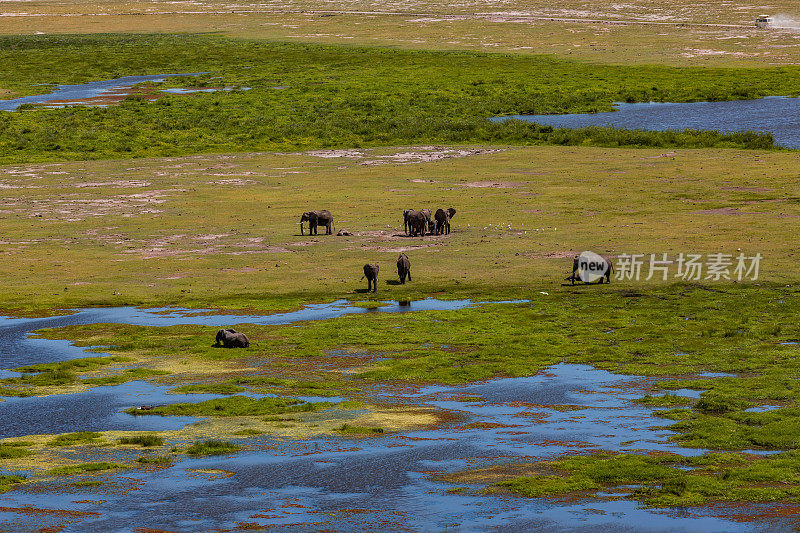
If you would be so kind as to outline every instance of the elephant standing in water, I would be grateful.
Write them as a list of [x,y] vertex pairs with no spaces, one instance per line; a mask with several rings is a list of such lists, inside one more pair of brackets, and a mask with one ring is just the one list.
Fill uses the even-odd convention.
[[378,264],[365,264],[363,268],[364,276],[361,277],[362,281],[366,277],[368,281],[368,287],[367,292],[371,290],[376,293],[377,287],[377,278],[379,270]]
[[249,346],[249,340],[244,333],[237,332],[233,329],[227,328],[229,329],[220,329],[217,333],[215,346],[222,346],[226,348],[245,348]]
[[436,234],[438,235],[443,233],[448,234],[450,233],[450,220],[457,211],[453,208],[448,208],[446,211],[438,208],[434,216],[436,224]]
[[318,225],[326,227],[326,235],[332,234],[333,220],[331,213],[327,210],[320,210],[318,211],[309,211],[302,214],[300,223],[301,235],[303,235],[303,222],[308,221],[309,225],[309,235],[316,235]]
[[410,270],[410,262],[407,256],[401,253],[397,260],[397,268],[398,274],[401,284],[405,284],[406,278],[407,276],[409,281],[411,281]]

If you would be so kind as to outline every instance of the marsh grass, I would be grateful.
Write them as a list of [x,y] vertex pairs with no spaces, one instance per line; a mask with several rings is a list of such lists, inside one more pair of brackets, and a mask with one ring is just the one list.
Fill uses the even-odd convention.
[[171,456],[160,455],[156,456],[149,455],[137,458],[137,462],[143,464],[165,465],[169,465],[175,462],[175,458]]
[[[0,36],[0,70],[8,74],[2,81],[6,88],[28,93],[36,83],[70,83],[115,77],[125,73],[211,72],[224,85],[246,85],[253,90],[161,97],[152,104],[135,97],[110,108],[33,109],[0,114],[0,161],[9,162],[161,156],[208,152],[378,146],[424,143],[487,143],[621,146],[771,148],[772,136],[753,133],[721,134],[714,132],[648,132],[595,128],[566,130],[517,121],[489,122],[490,117],[502,115],[609,111],[613,102],[724,100],[795,94],[800,71],[794,67],[755,70],[593,65],[542,56],[521,56],[467,52],[436,52],[247,41],[196,35],[88,35],[80,36]],[[211,74],[192,79],[170,79],[169,84],[205,83]]]
[[79,431],[81,432],[76,432],[58,435],[53,439],[48,442],[48,446],[68,446],[94,444],[97,444],[99,439],[103,437],[102,433],[86,431]]
[[0,459],[10,459],[23,457],[32,455],[34,453],[18,445],[0,444]]
[[241,446],[228,442],[217,440],[208,440],[203,442],[195,443],[188,447],[186,451],[187,455],[197,456],[224,455],[234,453],[242,449]]
[[135,415],[186,416],[207,416],[220,417],[243,416],[257,416],[271,414],[299,412],[307,412],[330,408],[333,404],[326,402],[316,402],[312,403],[290,398],[266,398],[256,399],[239,396],[218,399],[214,399],[197,403],[180,403],[155,407],[149,410],[144,411],[132,408],[124,412]]
[[128,468],[126,465],[108,462],[94,462],[90,463],[86,463],[52,468],[48,471],[52,475],[63,475],[88,474],[111,470],[116,470]]
[[164,439],[157,435],[149,435],[140,435],[128,437],[123,437],[119,439],[119,443],[125,445],[138,445],[143,447],[164,446]]
[[350,434],[361,435],[371,435],[384,434],[385,430],[380,427],[362,426],[352,425],[345,423],[340,426],[333,429],[337,432],[348,435]]
[[26,481],[26,477],[18,475],[0,475],[0,493],[4,493],[10,490],[16,485],[22,483]]

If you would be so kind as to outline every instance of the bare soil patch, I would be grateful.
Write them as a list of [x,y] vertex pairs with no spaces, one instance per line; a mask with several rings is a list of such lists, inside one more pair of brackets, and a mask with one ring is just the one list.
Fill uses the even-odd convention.
[[306,152],[303,155],[325,158],[346,158],[356,160],[362,165],[405,164],[429,162],[453,158],[467,157],[505,151],[501,149],[472,149],[428,146],[405,149],[392,154],[378,155],[369,149],[364,151],[355,149],[335,150],[318,150]]
[[464,187],[471,188],[517,188],[527,186],[522,183],[513,182],[495,181],[479,181],[475,182],[471,182],[458,184]]

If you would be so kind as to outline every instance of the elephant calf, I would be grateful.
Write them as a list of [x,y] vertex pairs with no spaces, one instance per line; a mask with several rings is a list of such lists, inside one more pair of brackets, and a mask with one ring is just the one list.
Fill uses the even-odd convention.
[[249,340],[244,333],[237,332],[233,329],[220,329],[217,333],[215,346],[222,346],[226,348],[245,348],[249,346]]
[[401,284],[405,284],[406,278],[407,276],[409,281],[411,281],[410,270],[410,262],[407,256],[401,253],[397,260],[397,268],[398,274]]
[[372,292],[376,292],[377,288],[377,278],[379,270],[379,267],[376,263],[375,265],[369,264],[365,264],[363,268],[364,276],[361,277],[362,281],[366,277],[368,281],[368,287],[367,291],[368,293],[372,288]]

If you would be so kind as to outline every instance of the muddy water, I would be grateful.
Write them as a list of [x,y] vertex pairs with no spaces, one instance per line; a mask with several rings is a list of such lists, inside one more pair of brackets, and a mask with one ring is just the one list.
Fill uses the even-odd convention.
[[789,148],[800,149],[800,98],[768,97],[763,99],[714,102],[673,103],[615,103],[617,111],[589,114],[547,115],[519,115],[495,119],[500,120],[512,118],[565,128],[580,128],[590,126],[612,126],[618,128],[658,131],[671,130],[682,131],[687,128],[703,130],[717,130],[728,133],[746,131],[771,133],[778,145]]
[[[0,495],[1,507],[31,505],[39,508],[100,512],[67,526],[65,531],[128,531],[141,527],[181,531],[228,529],[244,522],[294,531],[365,531],[369,530],[456,531],[519,531],[545,528],[555,531],[595,530],[601,527],[616,531],[751,531],[767,524],[744,524],[711,515],[709,511],[647,510],[625,500],[550,501],[511,497],[490,497],[447,493],[451,486],[430,480],[430,474],[518,460],[531,460],[595,449],[630,450],[661,450],[695,456],[703,450],[682,448],[666,440],[671,432],[653,427],[664,423],[653,417],[651,409],[630,402],[643,393],[647,382],[639,378],[618,376],[583,365],[559,364],[534,377],[496,380],[462,387],[425,388],[402,394],[377,394],[376,399],[451,410],[462,418],[442,429],[406,432],[369,439],[320,438],[297,441],[252,438],[242,442],[251,446],[251,450],[227,457],[186,459],[167,469],[151,472],[136,471],[123,474],[130,491],[75,488],[47,492],[43,482]],[[13,528],[22,518],[16,513],[0,512],[0,519]],[[205,469],[223,470],[225,475],[197,474]],[[571,411],[552,408],[570,404]]]

